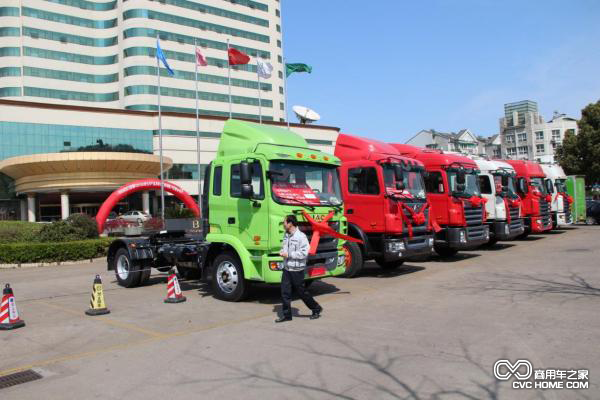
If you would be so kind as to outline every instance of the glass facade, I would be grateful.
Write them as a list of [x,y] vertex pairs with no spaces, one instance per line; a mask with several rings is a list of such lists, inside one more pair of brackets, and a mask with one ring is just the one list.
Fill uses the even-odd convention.
[[116,45],[118,40],[117,36],[106,38],[93,38],[59,32],[50,31],[27,27],[23,27],[23,36],[26,36],[34,38],[40,38],[48,40],[58,41],[62,43],[72,43],[85,46],[100,47],[106,47]]
[[90,1],[84,0],[45,0],[50,2],[69,6],[76,7],[82,9],[97,11],[103,11],[112,10],[116,8],[117,1],[115,0],[107,2],[102,3],[98,3]]
[[[197,93],[193,90],[172,88],[161,86],[161,96],[171,96],[175,97],[195,99]],[[125,87],[125,95],[148,94],[156,95],[158,92],[158,87],[151,85],[133,85]],[[222,102],[229,102],[229,96],[226,94],[214,93],[199,91],[198,96],[199,100]],[[250,97],[231,95],[231,102],[235,104],[242,104],[258,106],[259,99]],[[264,107],[272,107],[272,100],[267,100],[263,99],[260,104]]]
[[[191,108],[168,106],[161,106],[161,110],[164,112],[169,112],[186,113],[195,114],[197,109]],[[156,104],[138,104],[124,107],[129,110],[146,111],[158,111],[158,108]],[[204,116],[216,116],[229,117],[229,113],[227,112],[199,109],[199,115]],[[259,114],[250,114],[233,112],[232,115],[233,118],[259,119]],[[263,114],[262,119],[266,121],[272,121],[274,117]]]
[[[164,31],[147,28],[130,28],[123,31],[124,38],[139,37],[147,37],[156,38],[157,34],[158,34],[161,40],[166,40],[175,41],[179,43],[183,43],[192,44],[197,43],[198,46],[227,51],[227,46],[226,42],[215,41],[201,38]],[[231,46],[251,56],[269,59],[270,57],[270,52],[253,48],[236,45],[235,46]]]
[[49,50],[24,46],[24,55],[27,56],[58,60],[70,62],[95,65],[108,65],[117,63],[118,59],[118,55],[106,56],[91,56],[72,53]]
[[[156,67],[150,66],[135,66],[131,67],[126,67],[124,71],[124,76],[145,75],[156,76]],[[224,85],[228,85],[228,81],[227,77],[207,74],[199,71],[198,76],[198,82],[203,82]],[[254,89],[258,89],[258,82],[254,81],[232,78],[231,81],[232,86]],[[174,69],[175,73],[172,77],[174,78],[195,81],[195,72],[183,71]],[[264,91],[269,91],[273,88],[271,84],[261,82],[261,89]],[[170,76],[165,68],[161,68],[160,71],[161,76]]]
[[16,37],[20,36],[20,29],[16,27],[1,27],[0,30],[0,37],[8,37],[6,36]]
[[40,19],[56,22],[90,28],[101,29],[105,29],[112,28],[117,26],[117,19],[101,20],[95,20],[71,16],[28,7],[22,7],[23,15],[24,16]]
[[163,3],[201,12],[232,19],[265,27],[269,27],[269,21],[264,19],[258,18],[243,14],[226,10],[219,8],[193,2],[186,0],[163,0]]
[[216,32],[258,41],[266,43],[269,43],[269,36],[239,29],[232,28],[225,26],[201,21],[146,9],[131,9],[133,10],[128,10],[123,13],[123,19],[126,20],[134,18],[144,18],[166,22],[175,24],[185,26]]
[[[165,135],[191,136],[196,137],[196,131],[181,130],[167,129],[162,129],[162,134]],[[220,138],[221,134],[220,132],[216,132],[200,131],[200,136],[204,138]],[[155,135],[159,135],[159,131],[154,129],[153,134]]]
[[0,68],[0,77],[11,76],[20,76],[21,74],[21,69],[18,67],[2,67],[4,68]]
[[198,177],[198,169],[197,164],[173,164],[172,168],[166,172],[166,179],[179,179],[196,180],[204,178],[204,172],[206,168],[207,164],[201,164],[201,175],[202,176]]
[[20,48],[18,47],[3,47],[1,48],[0,49],[0,57],[7,56],[20,56]]
[[127,129],[92,127],[68,125],[23,123],[0,121],[0,159],[24,155],[71,151],[76,151],[82,147],[102,144],[111,146],[128,145],[139,151],[152,152],[152,131],[148,130]]
[[119,99],[119,92],[105,93],[95,93],[71,91],[30,87],[24,87],[24,95],[34,97],[55,98],[65,100],[73,100],[93,102],[104,102],[115,101]]
[[18,7],[0,7],[0,16],[18,16],[20,15]]
[[[28,67],[23,67],[23,75],[28,76],[41,77],[51,79],[56,79],[81,82],[96,83],[109,83],[118,81],[118,74],[97,75],[74,72],[40,68]],[[1,75],[1,69],[0,71],[0,77]]]

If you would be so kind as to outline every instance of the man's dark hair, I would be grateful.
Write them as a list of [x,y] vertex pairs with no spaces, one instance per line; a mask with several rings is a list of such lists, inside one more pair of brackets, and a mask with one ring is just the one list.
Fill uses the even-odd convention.
[[285,220],[286,222],[291,224],[295,227],[299,226],[298,225],[297,217],[294,215],[290,215],[292,214],[285,216]]

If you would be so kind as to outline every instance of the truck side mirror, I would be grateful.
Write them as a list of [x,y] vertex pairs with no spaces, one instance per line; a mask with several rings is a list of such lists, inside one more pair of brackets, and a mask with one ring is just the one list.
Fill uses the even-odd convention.
[[525,178],[520,177],[522,178],[518,178],[518,191],[524,194],[528,193],[528,188]]
[[[457,189],[456,191],[460,193],[463,193],[465,191],[466,187],[465,183],[461,183],[457,183]],[[458,182],[458,180],[456,181]]]
[[400,191],[403,191],[405,188],[404,182],[401,180],[396,182],[396,189]]
[[403,179],[403,173],[402,168],[400,165],[396,164],[394,166],[395,181],[402,181]]
[[554,193],[554,186],[551,179],[546,179],[545,182],[546,188],[548,193]]
[[251,185],[252,181],[252,179],[250,167],[249,163],[246,161],[242,161],[240,164],[240,181],[242,185],[242,187],[245,185]]
[[457,174],[457,184],[462,184],[463,186],[466,182],[466,175],[464,171],[465,170],[459,170]]
[[242,184],[241,186],[241,190],[240,197],[243,198],[250,199],[252,198],[254,194],[253,192],[253,188],[252,184]]

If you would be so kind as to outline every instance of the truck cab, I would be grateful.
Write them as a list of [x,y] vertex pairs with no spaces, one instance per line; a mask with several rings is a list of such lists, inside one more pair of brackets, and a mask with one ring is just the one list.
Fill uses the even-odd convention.
[[520,214],[521,202],[519,197],[516,192],[516,173],[513,167],[509,164],[502,161],[492,160],[479,156],[468,156],[475,161],[480,172],[478,178],[482,196],[488,200],[485,204],[487,216],[486,223],[490,230],[490,240],[489,244],[493,244],[498,241],[511,240],[524,233],[524,226]]
[[398,268],[407,258],[431,254],[433,243],[433,234],[423,178],[424,166],[421,162],[403,156],[391,145],[378,141],[340,133],[336,142],[335,155],[343,162],[339,168],[341,186],[346,208],[345,213],[349,225],[348,229],[349,235],[362,240],[362,245],[349,241],[345,243],[346,255],[346,277],[353,277],[361,270],[365,261],[373,258],[381,268],[387,269]]
[[551,208],[553,227],[555,229],[559,226],[569,225],[572,224],[571,209],[571,205],[573,202],[573,198],[567,194],[567,177],[564,171],[560,165],[552,163],[553,164],[541,164],[542,169],[547,178],[547,188],[552,197]]
[[441,227],[435,234],[434,250],[442,256],[452,256],[460,250],[473,249],[488,242],[490,238],[489,226],[485,224],[486,219],[485,204],[486,200],[481,194],[479,183],[477,164],[472,160],[462,155],[452,154],[439,150],[431,150],[403,144],[392,144],[402,155],[419,160],[424,164],[427,174],[425,178],[426,191],[433,213],[433,222]]
[[109,249],[108,260],[109,269],[115,269],[117,280],[122,286],[131,287],[145,283],[151,267],[166,271],[174,265],[180,270],[199,270],[202,277],[210,280],[214,296],[227,301],[241,301],[247,296],[251,281],[279,285],[282,275],[283,259],[279,254],[284,233],[283,221],[286,215],[295,214],[299,222],[299,227],[308,237],[311,244],[305,278],[311,280],[342,274],[345,270],[345,256],[342,239],[347,231],[347,221],[344,215],[342,198],[337,169],[341,163],[335,156],[309,148],[305,139],[291,131],[266,124],[260,124],[230,119],[225,124],[215,159],[208,165],[205,175],[202,199],[202,238],[189,238],[181,232],[160,232],[149,236],[115,241]]
[[546,177],[540,165],[535,162],[524,160],[503,160],[514,168],[517,176],[517,182],[516,189],[522,203],[522,216],[525,227],[525,231],[521,237],[525,237],[530,233],[538,233],[547,231],[552,229],[552,219],[550,211],[551,196],[548,190],[548,185],[546,182]]

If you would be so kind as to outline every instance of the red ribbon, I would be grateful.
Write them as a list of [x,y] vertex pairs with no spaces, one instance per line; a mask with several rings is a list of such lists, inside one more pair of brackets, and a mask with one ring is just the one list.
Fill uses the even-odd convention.
[[549,203],[553,202],[552,201],[552,196],[549,194],[545,196],[545,200]]
[[502,196],[504,203],[506,211],[506,215],[507,223],[509,223],[509,225],[511,221],[510,208],[513,207],[519,207],[520,205],[520,201],[519,199],[509,198],[505,196]]
[[364,242],[362,240],[356,239],[350,236],[342,234],[336,231],[326,223],[334,216],[334,211],[330,211],[330,213],[319,222],[315,221],[305,210],[302,210],[302,214],[311,225],[313,231],[309,251],[309,255],[315,255],[317,249],[321,234],[331,236],[337,238],[362,244]]
[[572,204],[573,202],[573,197],[564,192],[559,192],[558,194],[562,196],[569,204]]
[[[400,213],[402,220],[406,223],[408,231],[409,238],[413,238],[413,223],[416,225],[423,225],[426,221],[426,217],[425,212],[428,208],[432,208],[428,200],[420,209],[419,211],[415,211],[404,203],[400,203],[401,207]],[[432,212],[430,210],[428,225],[427,230],[429,231],[433,230],[438,233],[441,229],[441,228],[435,219]],[[406,209],[411,217],[407,217],[401,209]]]

